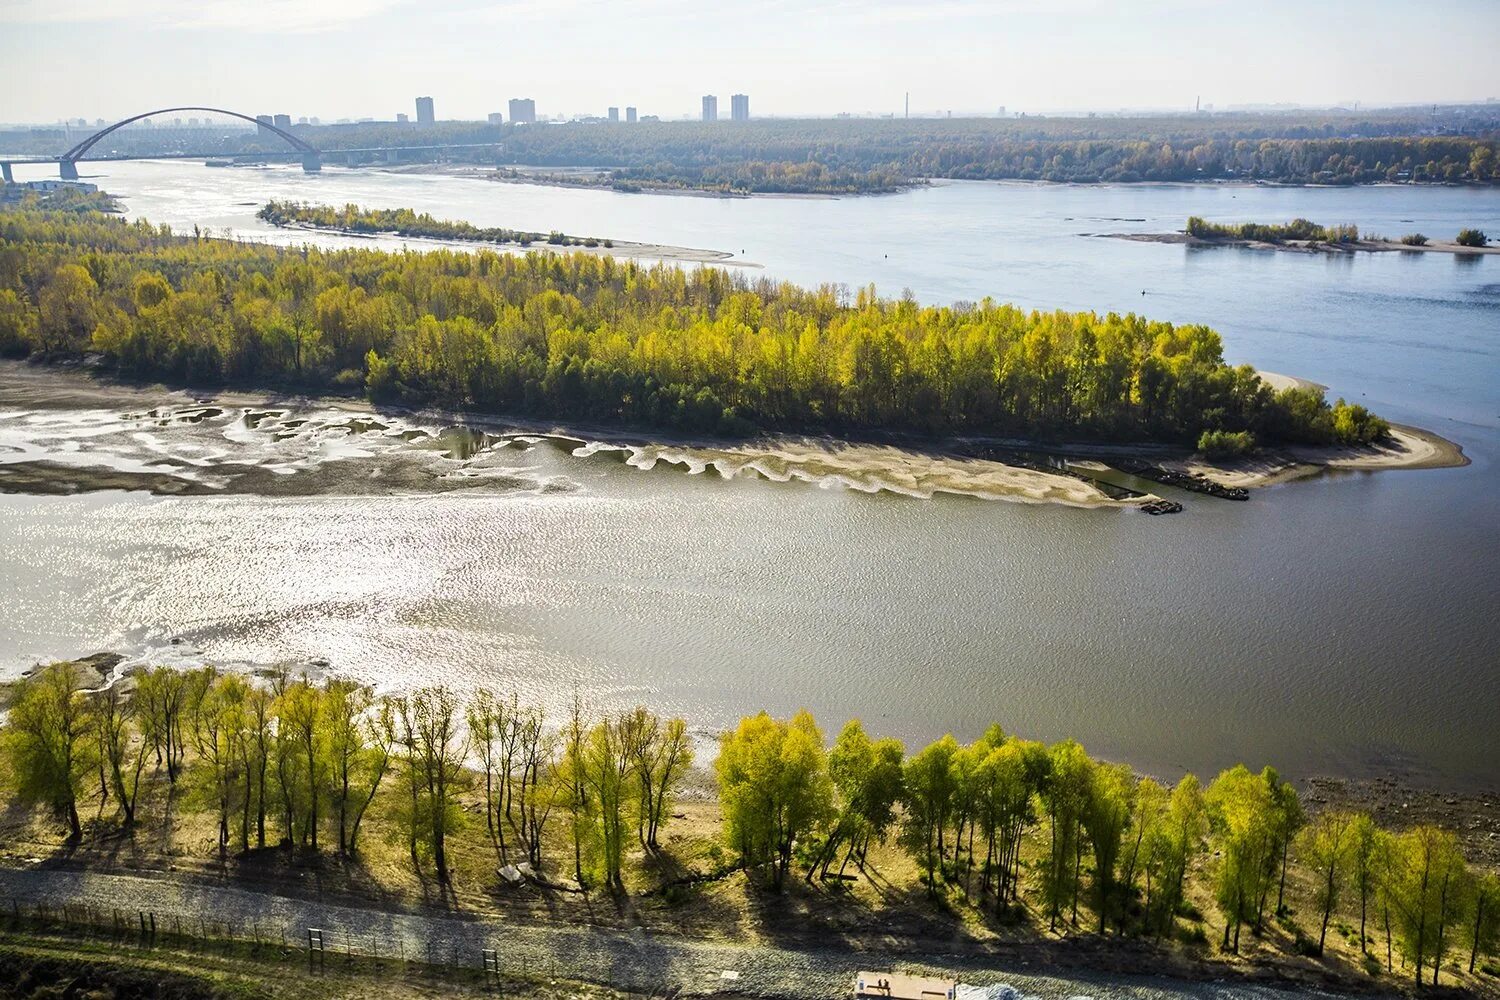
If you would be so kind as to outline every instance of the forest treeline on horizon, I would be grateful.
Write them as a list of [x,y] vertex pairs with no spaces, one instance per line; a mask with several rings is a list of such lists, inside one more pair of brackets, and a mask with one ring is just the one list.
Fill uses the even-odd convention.
[[[659,186],[741,193],[880,193],[930,178],[1098,183],[1244,181],[1290,184],[1453,183],[1500,184],[1500,115],[1481,105],[1460,115],[1413,111],[1079,117],[754,119],[742,122],[650,121],[631,123],[580,122],[527,124],[444,121],[421,125],[381,122],[291,126],[291,132],[323,151],[453,145],[441,153],[443,161],[488,166],[593,167],[605,172],[602,180],[624,191]],[[109,135],[106,148],[135,155],[180,151],[207,154],[284,155],[290,147],[278,137],[219,127],[199,130],[128,129]],[[9,152],[57,155],[80,136],[43,128],[0,136]]]

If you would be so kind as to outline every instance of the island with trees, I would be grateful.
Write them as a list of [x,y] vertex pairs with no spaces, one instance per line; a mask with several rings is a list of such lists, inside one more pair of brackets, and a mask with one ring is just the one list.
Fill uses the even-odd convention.
[[365,236],[382,235],[459,243],[474,243],[542,250],[567,249],[590,252],[608,252],[611,256],[638,257],[686,262],[727,262],[733,257],[732,253],[616,240],[607,237],[575,236],[552,230],[546,233],[497,227],[479,227],[465,221],[439,220],[426,213],[417,213],[410,209],[371,209],[348,203],[341,208],[296,202],[271,200],[257,212],[257,218],[281,228],[294,228]]
[[1491,247],[1485,233],[1473,227],[1460,230],[1452,240],[1434,239],[1418,231],[1391,238],[1361,231],[1356,224],[1323,225],[1300,217],[1281,224],[1255,223],[1215,223],[1198,216],[1190,216],[1183,231],[1172,233],[1122,233],[1100,234],[1116,239],[1197,246],[1234,246],[1300,252],[1318,252],[1340,254],[1356,252],[1434,252],[1458,254],[1491,253],[1500,252],[1500,247]]
[[418,255],[355,249],[297,251],[174,234],[164,228],[98,215],[19,209],[0,213],[0,354],[51,357],[97,352],[124,373],[211,382],[362,388],[375,400],[722,435],[773,431],[1025,436],[1034,438],[1196,444],[1206,430],[1251,434],[1257,442],[1360,446],[1384,437],[1388,425],[1357,405],[1327,402],[1320,390],[1296,386],[1274,391],[1252,368],[1227,365],[1219,335],[1207,327],[1156,322],[1134,315],[1028,311],[990,301],[935,308],[830,286],[810,290],[708,267],[690,271],[586,255],[521,255],[435,251]]
[[[1410,812],[1388,827],[1363,808],[1307,798],[1272,768],[1229,767],[1205,783],[1191,773],[1169,783],[1093,757],[1071,738],[1047,746],[995,726],[965,742],[948,735],[915,749],[850,719],[831,740],[810,714],[746,716],[719,737],[707,767],[699,765],[689,723],[644,709],[604,710],[578,699],[552,714],[507,692],[430,687],[382,694],[338,676],[316,679],[283,667],[255,676],[211,668],[120,667],[117,655],[44,665],[2,691],[8,711],[0,734],[0,778],[14,807],[0,820],[1,884],[18,857],[53,855],[98,874],[142,866],[170,882],[203,873],[262,894],[311,872],[344,900],[457,908],[515,923],[649,924],[687,942],[737,926],[804,939],[836,928],[841,940],[895,955],[933,936],[982,965],[987,949],[956,937],[1004,940],[1009,954],[1199,978],[1275,974],[1290,985],[1495,984],[1500,881],[1484,822],[1451,830]],[[887,922],[908,926],[929,926],[904,944],[880,940]],[[237,915],[202,887],[193,891],[227,928]],[[553,964],[588,976],[586,963],[562,953]]]

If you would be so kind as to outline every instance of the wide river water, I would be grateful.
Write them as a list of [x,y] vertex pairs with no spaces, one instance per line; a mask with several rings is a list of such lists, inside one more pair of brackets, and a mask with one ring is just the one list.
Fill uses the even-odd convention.
[[[192,163],[107,163],[88,171],[137,218],[287,243],[309,238],[268,229],[252,217],[267,197],[418,209],[471,222],[723,250],[797,283],[843,282],[936,303],[989,296],[1031,307],[1130,311],[1218,328],[1231,360],[1312,379],[1387,416],[1454,439],[1473,461],[1467,468],[1332,475],[1257,492],[1247,504],[1192,497],[1181,515],[851,489],[842,477],[776,482],[764,476],[699,474],[531,442],[504,441],[488,459],[505,489],[377,495],[155,497],[140,493],[0,497],[0,669],[98,649],[252,662],[316,657],[386,687],[437,682],[511,690],[559,707],[578,686],[599,705],[653,704],[712,732],[750,711],[812,709],[831,732],[850,716],[910,741],[978,735],[989,721],[1038,739],[1078,736],[1094,752],[1165,775],[1269,762],[1294,775],[1394,773],[1443,785],[1500,785],[1500,258],[1397,253],[1330,256],[1128,242],[1086,234],[1173,231],[1192,213],[1218,220],[1356,222],[1362,230],[1449,238],[1466,224],[1500,233],[1500,192],[1460,189],[943,184],[892,196],[838,199],[657,197],[494,183],[474,178],[343,170],[211,169]],[[215,448],[85,408],[38,416],[8,404],[0,429],[20,451],[42,443],[89,462],[90,428],[144,450],[194,449],[211,468]],[[190,430],[251,449],[234,412]]]

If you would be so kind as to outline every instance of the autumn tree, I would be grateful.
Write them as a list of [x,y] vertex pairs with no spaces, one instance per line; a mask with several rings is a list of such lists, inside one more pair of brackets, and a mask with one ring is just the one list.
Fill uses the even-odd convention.
[[1352,854],[1356,847],[1356,817],[1352,814],[1336,810],[1326,810],[1317,814],[1299,837],[1301,859],[1311,868],[1315,878],[1315,900],[1321,912],[1318,955],[1324,954],[1327,928],[1334,910],[1339,906],[1342,892],[1353,860]]
[[1215,878],[1216,899],[1225,919],[1222,949],[1238,952],[1240,929],[1246,920],[1254,921],[1274,880],[1280,853],[1278,840],[1279,822],[1274,773],[1270,768],[1258,775],[1249,771],[1241,764],[1218,775],[1208,789],[1205,798],[1215,846],[1220,856]]
[[1076,925],[1079,878],[1084,847],[1082,818],[1089,799],[1094,764],[1080,745],[1071,739],[1052,746],[1049,752],[1050,762],[1047,782],[1040,792],[1047,811],[1050,835],[1049,848],[1044,870],[1044,896],[1048,912],[1049,930],[1055,930],[1063,907],[1071,899],[1072,919]]
[[723,737],[715,768],[725,820],[725,838],[738,852],[744,868],[770,864],[773,884],[781,889],[797,842],[808,836],[832,809],[832,793],[822,735],[811,714],[803,710],[788,721],[775,720],[765,713],[743,718],[735,729]]
[[1196,776],[1188,773],[1172,790],[1166,809],[1166,814],[1155,830],[1147,864],[1147,918],[1158,937],[1170,931],[1185,894],[1187,872],[1202,850],[1210,827],[1203,789]]
[[288,738],[300,756],[299,764],[306,794],[306,814],[304,828],[304,840],[310,839],[311,850],[317,851],[320,814],[320,794],[328,779],[328,760],[324,724],[324,694],[304,676],[287,686],[279,698],[278,726],[286,729]]
[[1105,933],[1107,917],[1115,904],[1116,872],[1124,834],[1130,822],[1135,805],[1136,781],[1134,774],[1127,765],[1099,763],[1094,766],[1080,818],[1095,859],[1094,878],[1098,909],[1098,929],[1101,934]]
[[142,773],[148,756],[148,747],[145,740],[139,737],[137,722],[137,700],[125,696],[119,683],[109,685],[94,697],[91,704],[93,717],[90,724],[96,735],[101,765],[105,770],[122,818],[123,827],[128,831],[134,826]]
[[1433,826],[1421,825],[1396,836],[1393,842],[1386,890],[1404,953],[1413,964],[1415,983],[1422,984],[1424,964],[1432,969],[1431,983],[1438,986],[1442,959],[1451,943],[1451,928],[1461,912],[1467,871],[1454,833]]
[[842,729],[828,756],[828,770],[836,804],[836,812],[821,846],[805,877],[810,883],[815,875],[825,876],[842,848],[844,855],[840,868],[841,876],[851,857],[859,855],[861,868],[871,840],[883,840],[895,821],[896,807],[904,795],[903,763],[905,754],[901,741],[889,738],[872,741],[858,720],[851,720]]
[[43,803],[67,823],[71,841],[83,835],[77,805],[85,777],[92,769],[88,728],[90,721],[79,668],[70,663],[56,663],[43,667],[18,683],[3,732],[5,749],[17,776],[19,798],[26,802]]
[[457,797],[464,779],[464,764],[468,751],[457,699],[450,689],[440,685],[421,689],[395,705],[401,719],[403,749],[413,803],[412,850],[415,859],[418,842],[422,842],[430,852],[440,884],[447,885],[451,882],[447,851],[448,834],[462,821]]
[[1471,975],[1475,972],[1476,962],[1481,955],[1494,953],[1497,941],[1500,937],[1500,874],[1490,872],[1477,875],[1474,880],[1470,904],[1472,916],[1466,927],[1466,934],[1470,952],[1467,969]]
[[685,720],[678,718],[663,720],[642,707],[638,707],[626,717],[625,737],[640,797],[638,809],[638,837],[644,846],[654,849],[658,847],[658,833],[668,813],[672,796],[683,775],[691,766],[693,755]]
[[944,851],[944,833],[954,809],[959,783],[955,768],[955,759],[961,749],[950,733],[912,755],[903,766],[904,810],[902,838],[921,863],[928,892],[936,893],[936,873],[942,863]]

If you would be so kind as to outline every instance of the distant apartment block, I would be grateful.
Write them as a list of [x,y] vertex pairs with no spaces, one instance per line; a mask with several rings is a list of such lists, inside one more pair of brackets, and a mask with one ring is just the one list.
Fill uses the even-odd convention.
[[257,126],[257,134],[260,136],[266,136],[274,134],[271,129],[274,123],[272,115],[264,114],[260,114],[256,116]]
[[404,113],[397,113],[396,118],[397,124],[410,124],[410,117]]
[[714,95],[704,95],[702,98],[702,120],[706,122],[716,121],[718,116],[717,111],[717,97]]
[[750,116],[749,109],[749,96],[744,94],[736,94],[731,96],[731,121],[748,121]]
[[607,119],[611,122],[619,122],[620,118],[618,106],[610,106],[607,110]]
[[523,99],[510,99],[509,104],[509,115],[512,123],[536,123],[536,117],[535,100],[528,98]]
[[416,108],[417,122],[420,124],[431,124],[435,123],[435,117],[433,99],[425,96],[416,98]]
[[627,106],[625,109],[625,119],[627,123],[636,123],[638,119],[637,112],[637,108],[633,106]]
[[275,114],[273,117],[273,124],[278,128],[285,129],[289,129],[293,123],[290,114]]
[[499,125],[503,123],[504,117],[502,113],[498,112],[492,112],[487,115],[488,124],[493,125]]

